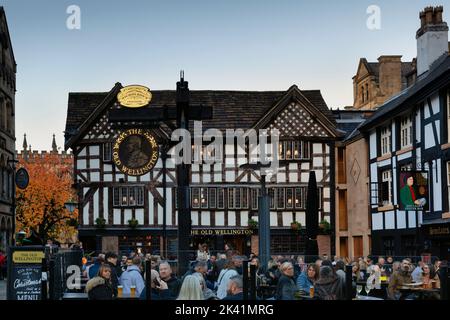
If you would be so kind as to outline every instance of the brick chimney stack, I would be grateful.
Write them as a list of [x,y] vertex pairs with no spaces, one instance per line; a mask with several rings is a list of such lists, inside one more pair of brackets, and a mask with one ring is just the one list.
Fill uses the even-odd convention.
[[449,29],[447,23],[443,19],[443,6],[438,6],[436,7],[426,7],[419,15],[421,22],[421,28],[416,32],[417,46],[417,75],[419,76],[428,71],[433,63],[444,54],[448,54],[448,31]]

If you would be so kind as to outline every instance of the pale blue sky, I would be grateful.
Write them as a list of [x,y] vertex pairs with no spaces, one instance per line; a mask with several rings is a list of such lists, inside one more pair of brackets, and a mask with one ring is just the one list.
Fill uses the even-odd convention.
[[[440,0],[393,1],[357,0],[334,1],[292,0],[267,1],[259,0],[186,0],[158,1],[130,0],[0,0],[6,11],[16,60],[18,65],[16,104],[16,147],[21,150],[23,134],[27,132],[27,138],[33,149],[48,150],[51,146],[51,134],[56,133],[58,146],[63,146],[63,131],[65,126],[68,91],[109,91],[117,80],[124,85],[139,83],[154,89],[174,89],[181,68],[192,89],[267,90],[286,90],[294,83],[302,89],[320,89],[329,107],[335,108],[353,104],[352,81],[360,56],[375,61],[382,54],[403,54],[403,61],[410,61],[416,54],[415,33],[419,26],[419,12],[427,5],[447,4]],[[67,7],[74,4],[81,8],[81,30],[70,30],[66,28]],[[370,4],[381,7],[381,30],[369,30],[365,24],[369,15],[365,12]],[[448,21],[450,6],[444,9],[444,17]]]

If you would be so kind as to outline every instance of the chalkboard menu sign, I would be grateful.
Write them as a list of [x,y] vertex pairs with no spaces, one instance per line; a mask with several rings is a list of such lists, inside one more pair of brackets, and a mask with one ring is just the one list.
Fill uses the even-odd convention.
[[41,286],[42,274],[42,259],[44,256],[44,247],[34,247],[11,247],[9,252],[8,263],[8,281],[7,296],[8,300],[41,300],[42,298]]

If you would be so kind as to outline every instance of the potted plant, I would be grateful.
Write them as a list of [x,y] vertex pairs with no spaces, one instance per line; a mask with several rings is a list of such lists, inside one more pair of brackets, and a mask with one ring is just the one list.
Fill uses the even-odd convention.
[[258,221],[255,220],[251,218],[248,221],[248,225],[250,229],[257,229],[258,227]]
[[296,221],[295,221],[291,223],[291,229],[294,231],[300,231],[300,230],[302,227],[301,223],[300,223]]
[[106,219],[105,219],[101,217],[100,217],[95,220],[95,225],[96,223],[97,228],[102,229],[105,227],[106,223]]
[[324,234],[330,234],[331,232],[331,226],[329,222],[325,220],[322,220],[319,225],[320,231]]
[[67,220],[66,223],[68,226],[73,227],[77,227],[78,225],[78,219],[74,218],[71,218]]
[[137,219],[131,218],[133,219],[128,220],[128,225],[129,223],[130,228],[135,229],[138,225],[139,223]]

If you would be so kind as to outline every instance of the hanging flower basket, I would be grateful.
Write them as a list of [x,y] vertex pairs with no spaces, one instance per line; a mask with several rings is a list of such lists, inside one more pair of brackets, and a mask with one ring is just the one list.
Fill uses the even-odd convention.
[[102,229],[105,227],[106,223],[106,219],[100,217],[95,220],[95,225],[96,223],[97,228]]
[[300,231],[300,230],[302,227],[301,223],[300,223],[296,221],[295,221],[291,223],[291,229],[296,232]]
[[132,219],[128,220],[129,227],[133,229],[135,229],[139,224],[138,220],[136,219]]
[[253,219],[249,219],[248,222],[248,227],[251,229],[257,229],[258,227],[258,223],[257,221]]
[[319,225],[320,233],[323,234],[331,234],[331,226],[329,222],[325,220],[322,220]]

